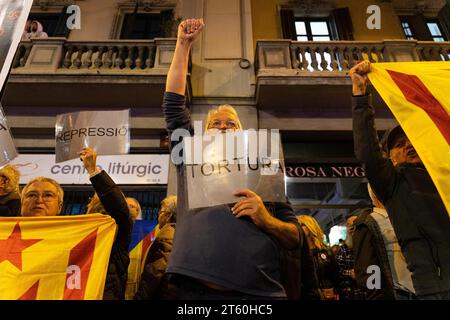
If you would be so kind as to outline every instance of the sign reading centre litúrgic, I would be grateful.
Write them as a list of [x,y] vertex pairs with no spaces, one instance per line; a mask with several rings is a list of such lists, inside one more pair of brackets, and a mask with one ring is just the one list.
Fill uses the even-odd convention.
[[185,137],[183,147],[183,160],[186,167],[186,180],[189,209],[193,209],[226,204],[234,203],[241,199],[234,195],[237,190],[247,188],[258,194],[266,202],[286,202],[285,189],[284,162],[280,138],[278,130],[258,130],[247,130],[245,131],[221,133],[212,135]]
[[[16,51],[24,30],[27,18],[34,0],[0,0],[0,100],[2,97],[3,90]],[[0,167],[4,166],[17,156],[17,154],[10,131],[7,125],[6,119],[0,104]]]
[[[169,154],[128,154],[126,155],[102,156],[97,157],[97,166],[106,171],[117,184],[138,185],[159,185],[168,183],[169,161]],[[55,156],[50,154],[20,154],[11,163],[16,166],[20,173],[20,184],[25,184],[32,179],[40,176],[49,177],[57,181],[61,184],[90,184],[89,175],[82,162],[78,159],[67,161],[63,163],[55,163]]]
[[55,150],[56,156],[56,163],[78,158],[78,154],[82,148],[88,147],[96,150],[99,155],[116,155],[129,153],[130,143],[129,121],[130,115],[130,109],[115,111],[86,111],[57,115],[56,120],[55,132],[56,144]]

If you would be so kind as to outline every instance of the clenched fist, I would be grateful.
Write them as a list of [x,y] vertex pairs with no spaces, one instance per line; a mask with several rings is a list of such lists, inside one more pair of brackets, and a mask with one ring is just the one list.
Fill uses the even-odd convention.
[[184,42],[188,44],[192,44],[198,37],[202,30],[204,26],[204,24],[203,19],[189,19],[181,22],[178,28],[178,40]]
[[96,151],[90,148],[84,148],[79,152],[80,158],[89,174],[93,174],[96,170],[96,161],[97,155]]
[[349,72],[349,74],[352,80],[353,89],[352,89],[354,97],[355,96],[365,95],[367,86],[369,80],[367,75],[371,70],[371,65],[369,61],[362,61],[353,67]]

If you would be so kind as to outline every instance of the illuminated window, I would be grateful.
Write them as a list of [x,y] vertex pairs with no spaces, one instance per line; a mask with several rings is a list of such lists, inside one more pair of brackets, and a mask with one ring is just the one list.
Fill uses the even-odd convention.
[[[296,31],[297,41],[328,41],[332,40],[328,20],[324,19],[314,19],[298,18],[295,22],[295,27]],[[331,63],[331,58],[330,54],[325,52],[324,57],[327,64],[327,68],[330,72],[332,69],[330,65]],[[306,53],[305,56],[308,65],[307,69],[310,71],[314,71],[310,63],[312,62],[310,53]],[[320,54],[316,53],[316,59],[318,63],[318,69],[322,71],[321,63],[322,59]],[[301,56],[300,59],[304,59]]]
[[321,20],[301,18],[295,20],[295,26],[297,37],[297,41],[331,41],[331,35],[329,25],[326,19]]
[[429,21],[428,23],[427,21],[427,26],[431,34],[433,41],[438,42],[444,42],[445,40],[441,29],[437,21]]
[[406,39],[411,40],[413,40],[413,34],[410,26],[408,22],[403,21],[402,24],[402,26]]

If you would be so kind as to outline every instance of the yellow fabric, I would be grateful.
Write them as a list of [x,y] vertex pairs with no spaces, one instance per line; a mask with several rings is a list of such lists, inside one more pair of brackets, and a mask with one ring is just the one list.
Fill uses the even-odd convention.
[[126,295],[125,293],[126,300],[132,300],[134,296],[137,291],[140,279],[141,274],[144,268],[141,267],[143,244],[141,240],[136,246],[129,254],[130,260],[128,271],[128,277],[126,289]]
[[[52,300],[61,300],[72,291],[75,295],[84,292],[80,299],[102,299],[109,258],[116,231],[115,221],[109,216],[100,214],[90,214],[77,216],[31,217],[0,218],[0,271],[0,299],[16,300],[20,298],[36,284],[37,291],[34,297],[27,299]],[[87,269],[84,285],[73,287],[68,283],[81,278],[71,277],[73,265],[69,266],[70,259],[74,254],[79,256],[72,261],[79,261],[85,257],[92,257],[92,261]],[[90,239],[91,250],[71,250],[75,247],[80,248],[80,243],[84,244],[86,239]],[[26,248],[17,252],[17,247],[21,241],[28,241]],[[16,233],[15,237],[20,239],[11,240],[15,229],[17,232],[20,225],[20,233]],[[21,261],[21,271],[17,264],[17,261]]]
[[[405,62],[401,63],[372,63],[372,71],[369,75],[370,80],[390,109],[414,146],[434,182],[448,212],[450,215],[450,146],[439,128],[426,111],[406,99],[401,89],[393,79],[388,70],[405,74],[416,76],[440,104],[446,113],[450,115],[450,62]],[[447,120],[444,125],[450,128],[450,124]]]

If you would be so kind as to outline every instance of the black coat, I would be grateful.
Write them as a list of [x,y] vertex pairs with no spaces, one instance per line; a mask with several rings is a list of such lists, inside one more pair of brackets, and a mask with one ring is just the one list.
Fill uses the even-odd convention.
[[127,203],[122,193],[118,187],[105,171],[102,172],[90,178],[90,180],[106,211],[115,221],[118,227],[117,234],[111,251],[105,285],[103,299],[106,300],[124,300],[128,273],[128,267],[130,261],[128,251],[131,239],[132,222],[130,217]]
[[383,155],[374,124],[374,110],[372,106],[370,96],[353,97],[353,124],[354,144],[356,157],[363,163],[367,177],[376,195],[384,205],[387,211],[409,269],[412,273],[413,285],[418,296],[450,292],[450,219],[445,207],[429,174],[423,166],[401,165],[394,167],[391,161]]
[[0,197],[0,216],[7,217],[13,217],[20,216],[21,204],[21,202],[19,194],[15,192],[14,192],[2,197]]
[[381,275],[381,289],[364,290],[366,300],[394,300],[395,298],[393,281],[387,253],[381,232],[376,221],[370,215],[373,209],[367,209],[359,215],[358,219],[354,223],[355,229],[353,236],[353,246],[355,261],[354,267],[357,285],[362,288],[367,288],[367,280],[371,274],[367,272],[367,268],[372,265],[380,266]]

